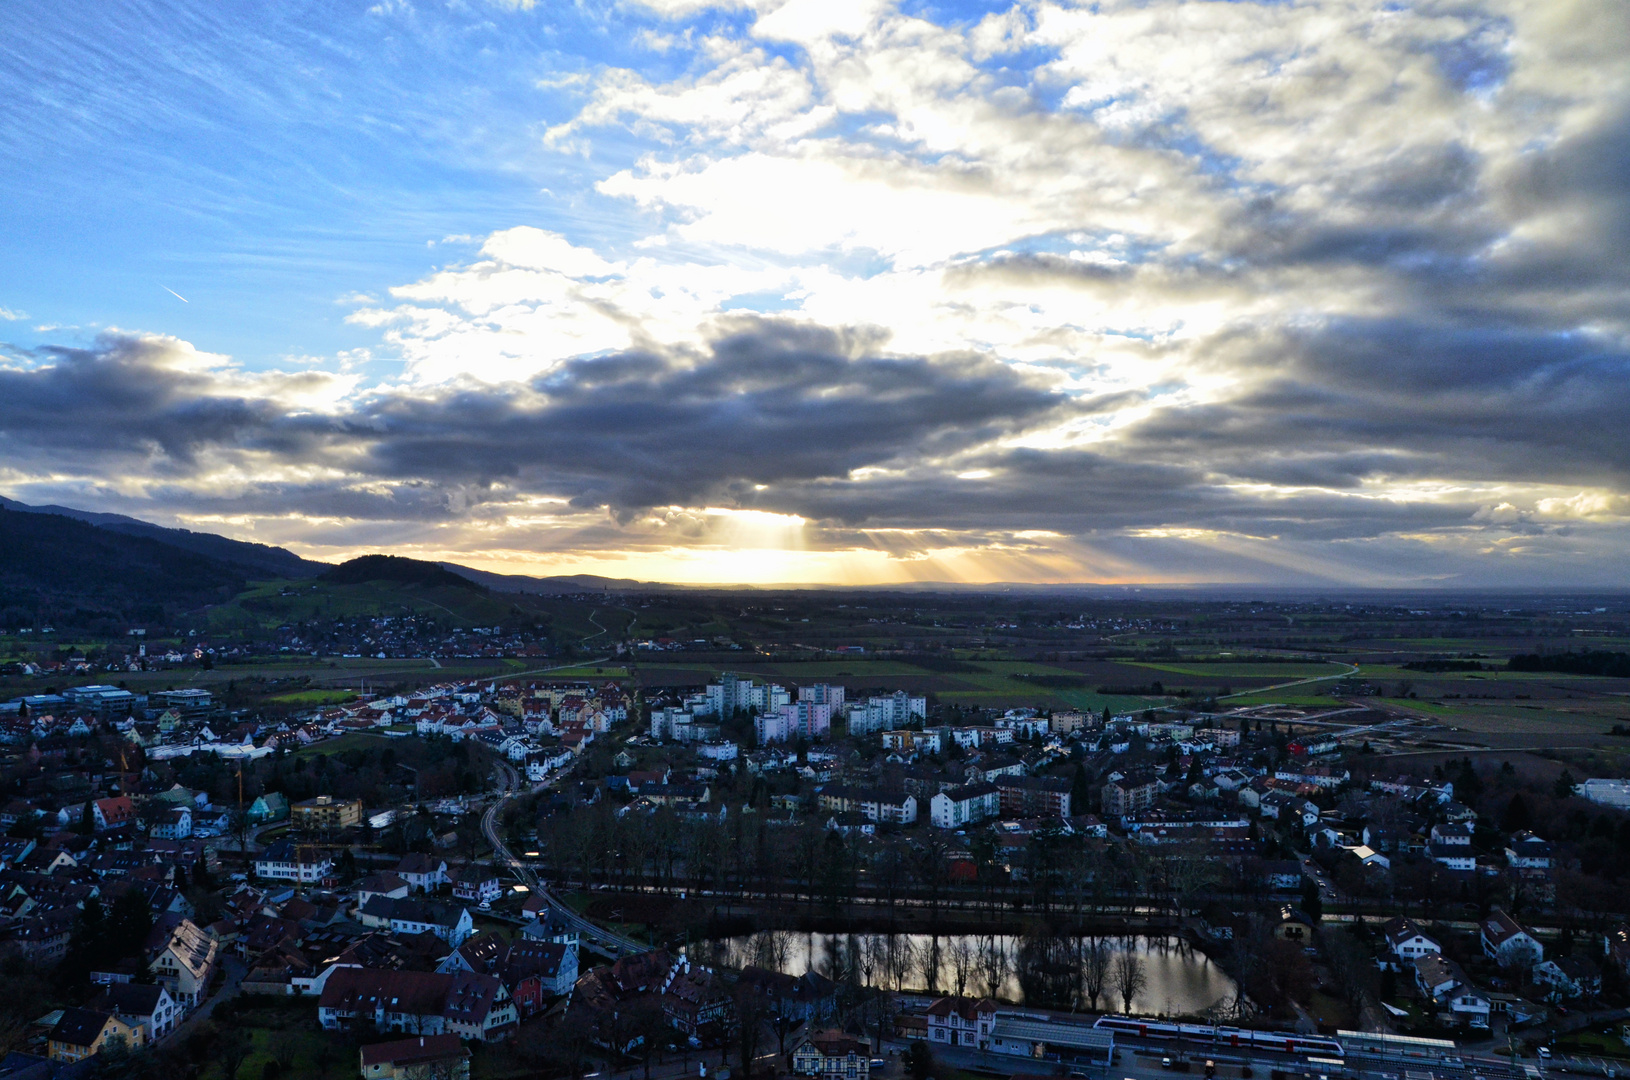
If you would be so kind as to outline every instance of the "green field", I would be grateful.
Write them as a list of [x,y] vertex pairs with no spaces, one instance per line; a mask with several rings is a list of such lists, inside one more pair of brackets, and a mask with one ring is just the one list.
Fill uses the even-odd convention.
[[1607,732],[1615,721],[1611,708],[1560,709],[1543,705],[1514,705],[1506,702],[1468,703],[1423,702],[1411,700],[1400,705],[1443,724],[1471,732],[1489,734],[1599,734]]
[[357,692],[348,690],[305,690],[271,695],[266,700],[271,703],[290,705],[300,707],[313,707],[343,704],[356,700]]
[[1256,678],[1287,681],[1297,679],[1339,675],[1347,671],[1350,665],[1334,661],[1326,662],[1275,662],[1253,663],[1228,662],[1162,661],[1122,661],[1125,665],[1190,676],[1228,678]]
[[294,757],[313,757],[328,756],[352,750],[374,750],[388,744],[386,736],[360,732],[352,732],[333,738],[327,739],[299,749],[293,752]]
[[1503,668],[1480,672],[1425,672],[1407,669],[1397,665],[1363,664],[1357,678],[1400,680],[1417,682],[1469,682],[1488,681],[1511,682],[1583,680],[1593,677],[1563,673],[1510,671]]
[[624,666],[615,666],[580,665],[548,669],[537,674],[545,675],[551,678],[601,679],[618,679],[627,678],[629,674],[628,668]]

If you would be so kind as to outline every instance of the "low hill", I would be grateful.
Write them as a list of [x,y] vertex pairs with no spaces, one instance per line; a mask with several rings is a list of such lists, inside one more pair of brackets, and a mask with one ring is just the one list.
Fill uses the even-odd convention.
[[166,621],[203,605],[228,600],[243,588],[251,573],[245,566],[221,561],[146,536],[130,535],[55,514],[17,511],[0,507],[0,620],[14,625],[39,619],[69,625],[90,625],[98,622],[147,623]]
[[675,590],[683,587],[618,578],[610,578],[594,575],[579,575],[539,577],[501,574],[469,568],[455,563],[439,563],[444,569],[482,585],[496,592],[509,593],[524,593],[541,595],[631,591],[647,592]]
[[321,580],[336,585],[349,585],[379,582],[421,587],[441,587],[460,588],[483,593],[488,591],[483,585],[451,571],[440,564],[397,556],[374,554],[352,559],[321,574]]

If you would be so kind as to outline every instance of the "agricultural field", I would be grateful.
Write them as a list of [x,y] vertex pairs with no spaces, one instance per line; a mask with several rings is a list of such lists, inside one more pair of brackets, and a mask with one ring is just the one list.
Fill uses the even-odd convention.
[[1186,661],[1178,662],[1132,661],[1127,665],[1176,674],[1197,676],[1212,679],[1239,679],[1283,681],[1345,675],[1353,666],[1336,661],[1306,663],[1282,661],[1248,662],[1222,661]]
[[269,695],[266,699],[269,703],[306,708],[344,704],[356,699],[356,692],[348,690],[302,690]]

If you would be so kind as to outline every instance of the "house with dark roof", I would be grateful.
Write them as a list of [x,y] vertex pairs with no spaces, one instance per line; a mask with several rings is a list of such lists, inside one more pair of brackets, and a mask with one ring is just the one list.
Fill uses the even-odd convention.
[[255,875],[264,879],[309,884],[318,882],[332,873],[333,863],[327,853],[311,844],[301,843],[286,837],[275,842],[253,860]]
[[85,1058],[76,1062],[60,1061],[20,1051],[11,1051],[0,1058],[0,1080],[89,1080],[99,1072],[94,1057]]
[[1504,967],[1531,967],[1544,959],[1543,946],[1536,938],[1501,909],[1495,909],[1480,924],[1480,943],[1485,954]]
[[455,898],[477,903],[491,903],[504,895],[499,875],[492,867],[476,864],[470,864],[457,868],[451,875],[452,892]]
[[412,887],[404,878],[392,872],[385,872],[371,875],[359,882],[355,888],[358,906],[365,905],[372,896],[379,895],[395,899],[403,899],[409,896]]
[[131,983],[110,983],[92,1005],[98,1010],[110,1012],[130,1026],[141,1030],[143,1045],[159,1041],[173,1030],[182,1013],[180,1008],[164,987],[153,984]]
[[482,1042],[506,1038],[519,1023],[516,1008],[502,981],[493,976],[469,972],[448,973],[344,968],[334,971],[326,981],[318,1002],[319,1023],[327,1030],[347,1030],[360,1021],[371,1022],[376,1029],[425,1034],[450,1034]]
[[430,1034],[360,1048],[360,1074],[363,1080],[429,1080],[468,1080],[470,1069],[470,1052],[463,1045],[457,1034]]
[[467,909],[461,905],[448,905],[415,898],[398,899],[374,894],[357,912],[357,920],[366,926],[389,929],[398,934],[431,933],[455,947],[463,944],[474,932],[473,921]]
[[1274,936],[1284,940],[1308,943],[1312,941],[1314,925],[1313,920],[1303,911],[1290,905],[1280,907],[1278,919],[1273,930]]
[[127,1023],[112,1013],[93,1009],[71,1008],[62,1010],[62,1015],[48,1036],[48,1055],[52,1060],[70,1062],[79,1061],[100,1053],[111,1045],[121,1044],[132,1049],[144,1045],[141,1028]]
[[1516,868],[1545,870],[1551,868],[1553,855],[1552,845],[1531,832],[1521,831],[1514,836],[1504,851],[1509,865]]
[[935,1001],[925,1012],[929,1043],[960,1047],[986,1048],[996,1017],[996,1005],[989,998],[944,997]]
[[407,881],[413,890],[423,892],[433,891],[440,886],[448,883],[448,867],[446,861],[440,857],[418,853],[407,853],[393,870],[396,875]]
[[1441,944],[1423,931],[1411,919],[1400,917],[1389,920],[1383,927],[1383,933],[1390,950],[1399,960],[1407,962],[1429,954],[1442,954]]
[[792,1071],[797,1076],[819,1077],[823,1080],[862,1080],[869,1075],[869,1048],[866,1043],[841,1031],[817,1031],[802,1039],[792,1052]]
[[725,1026],[733,1012],[733,998],[729,987],[713,968],[691,964],[687,957],[682,957],[670,969],[660,997],[664,1015],[672,1027],[689,1035],[695,1035],[707,1028]]

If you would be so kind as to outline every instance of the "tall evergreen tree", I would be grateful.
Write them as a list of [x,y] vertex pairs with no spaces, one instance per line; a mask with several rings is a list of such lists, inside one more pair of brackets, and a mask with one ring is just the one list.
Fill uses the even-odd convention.
[[1519,791],[1513,795],[1502,816],[1501,826],[1507,832],[1517,832],[1529,828],[1531,824],[1531,814],[1522,795]]

